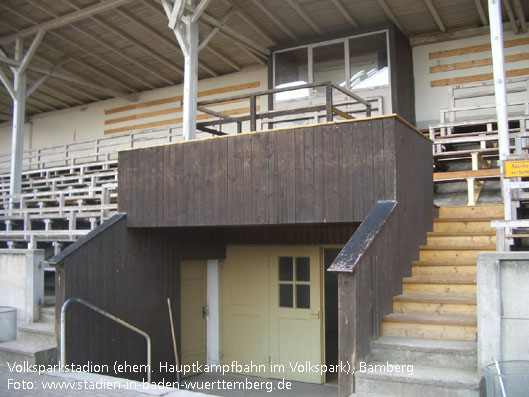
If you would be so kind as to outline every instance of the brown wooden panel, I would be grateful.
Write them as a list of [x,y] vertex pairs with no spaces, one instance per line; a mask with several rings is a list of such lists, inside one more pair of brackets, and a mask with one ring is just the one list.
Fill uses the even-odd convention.
[[160,227],[296,224],[330,222],[359,222],[364,218],[377,200],[395,199],[397,174],[400,168],[409,166],[395,161],[395,147],[397,140],[409,157],[405,161],[418,158],[418,153],[409,151],[414,147],[422,151],[430,142],[397,117],[387,116],[262,132],[227,136],[121,152],[120,183],[126,185],[122,190],[120,209],[128,214],[127,225],[135,227],[149,226]]

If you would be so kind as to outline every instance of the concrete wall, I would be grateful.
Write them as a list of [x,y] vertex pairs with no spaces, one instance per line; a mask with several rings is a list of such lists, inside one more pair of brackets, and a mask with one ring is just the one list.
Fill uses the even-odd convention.
[[[470,81],[476,81],[484,78],[483,75],[492,74],[491,51],[486,46],[491,43],[489,34],[475,37],[413,47],[413,61],[415,92],[415,103],[417,128],[427,128],[429,123],[439,123],[439,109],[448,108],[449,103],[448,94],[450,85]],[[512,76],[527,76],[529,45],[529,34],[515,34],[511,31],[505,31],[504,35],[507,77]],[[479,100],[461,101],[456,105],[460,106],[475,105],[481,103],[493,103],[494,97]],[[510,95],[508,100],[523,99],[529,99],[529,97],[525,94]],[[494,109],[489,109],[481,115],[494,114]],[[510,109],[516,112],[524,109]]]
[[497,360],[529,360],[529,252],[505,252],[501,253],[480,253],[478,258],[478,367],[480,371],[484,371],[485,366],[491,363],[493,357]]
[[[63,110],[41,114],[30,118],[25,125],[25,148],[30,149],[47,147],[96,138],[104,136],[106,130],[110,130],[116,127],[125,127],[140,123],[153,123],[181,117],[181,111],[176,111],[171,114],[158,114],[171,107],[175,108],[181,107],[181,103],[175,102],[146,108],[134,109],[132,111],[107,114],[108,110],[181,95],[183,90],[183,84],[144,92],[140,94],[138,102],[130,102],[120,98],[116,98]],[[210,90],[252,82],[259,82],[259,87],[247,90],[242,90],[199,97],[199,100],[220,98],[252,91],[267,89],[267,67],[258,67],[254,68],[247,68],[240,72],[214,78],[200,80],[198,86],[199,96],[201,91]],[[11,123],[4,123],[0,128],[0,155],[10,153],[11,137]],[[128,117],[146,112],[146,109],[155,115],[116,123],[111,120],[119,117]],[[248,107],[248,103],[239,103],[231,105],[216,107],[211,110],[219,111],[236,108]],[[261,109],[266,109],[266,98],[262,98],[257,101]]]
[[16,250],[0,250],[0,306],[9,306],[17,308],[17,323],[26,324],[39,320],[39,309],[43,302],[44,294],[44,250]]

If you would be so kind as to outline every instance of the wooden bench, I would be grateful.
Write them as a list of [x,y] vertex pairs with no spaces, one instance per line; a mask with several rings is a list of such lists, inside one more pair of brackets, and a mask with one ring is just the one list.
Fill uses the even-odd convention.
[[484,180],[493,179],[501,179],[500,168],[490,168],[488,169],[482,169],[446,172],[439,172],[433,174],[434,183],[451,182],[458,182],[467,181],[468,205],[476,205],[477,200],[482,189]]

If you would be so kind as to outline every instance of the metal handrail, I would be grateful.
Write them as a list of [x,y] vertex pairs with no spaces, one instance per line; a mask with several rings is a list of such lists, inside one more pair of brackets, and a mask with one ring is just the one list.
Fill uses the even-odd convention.
[[66,310],[70,303],[76,301],[106,317],[128,328],[145,337],[147,344],[147,381],[151,383],[151,340],[148,334],[119,318],[78,297],[72,297],[65,301],[61,308],[61,317],[60,324],[61,328],[60,343],[60,368],[63,369],[66,364]]

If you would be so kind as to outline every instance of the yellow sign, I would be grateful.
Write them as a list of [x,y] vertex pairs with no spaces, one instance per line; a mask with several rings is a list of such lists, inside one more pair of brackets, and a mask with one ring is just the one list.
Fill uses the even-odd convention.
[[525,161],[505,161],[505,177],[508,178],[525,177],[529,177],[529,160]]

